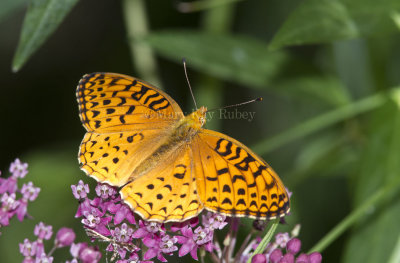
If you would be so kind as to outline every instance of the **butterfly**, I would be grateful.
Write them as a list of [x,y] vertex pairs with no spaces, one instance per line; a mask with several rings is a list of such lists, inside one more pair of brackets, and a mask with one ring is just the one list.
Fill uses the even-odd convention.
[[78,85],[76,93],[81,121],[87,132],[81,144],[78,158],[82,170],[97,181],[118,187],[122,199],[135,212],[146,220],[160,222],[180,222],[196,216],[204,209],[230,216],[247,217],[258,219],[272,219],[284,216],[289,210],[289,196],[280,178],[265,161],[240,142],[222,133],[202,128],[206,121],[207,108],[201,107],[189,115],[185,116],[177,103],[163,91],[139,79],[120,74],[110,73],[93,73],[83,76]]

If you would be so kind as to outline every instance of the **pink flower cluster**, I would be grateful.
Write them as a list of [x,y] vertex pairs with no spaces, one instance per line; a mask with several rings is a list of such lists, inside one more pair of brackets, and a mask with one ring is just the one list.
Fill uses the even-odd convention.
[[[298,234],[300,226],[297,224],[290,237],[289,233],[279,233],[275,235],[275,241],[269,243],[263,253],[254,255],[251,261],[253,263],[322,263],[322,257],[320,253],[314,252],[308,255],[302,252],[296,259],[296,254],[300,253],[301,247],[301,241],[296,237]],[[259,237],[251,242],[245,250],[240,260],[243,263],[247,262],[249,258],[253,252],[257,247],[261,240]],[[285,248],[286,254],[284,251]]]
[[9,225],[10,219],[16,215],[19,221],[23,221],[24,218],[28,216],[27,208],[28,206],[28,202],[34,201],[37,197],[40,191],[40,188],[34,186],[32,182],[28,182],[27,184],[23,184],[22,188],[18,188],[18,179],[25,177],[28,172],[27,168],[29,164],[23,163],[17,158],[10,166],[9,170],[12,175],[7,178],[0,178],[0,198],[1,202],[0,215],[0,227],[3,227]]
[[[98,184],[95,189],[96,193],[96,197],[92,199],[88,199],[89,187],[80,180],[78,184],[71,186],[74,197],[79,200],[79,206],[75,217],[82,218],[81,221],[85,228],[87,233],[93,240],[97,239],[108,243],[107,251],[113,252],[112,260],[119,258],[118,263],[133,262],[151,262],[151,259],[156,258],[163,262],[167,262],[166,255],[169,256],[176,252],[180,257],[190,254],[194,259],[198,259],[197,253],[199,249],[211,252],[220,248],[215,245],[214,230],[224,228],[227,224],[225,216],[211,213],[203,215],[201,226],[197,217],[182,223],[166,224],[136,220],[134,214],[128,206],[123,203],[119,195],[115,189],[106,184]],[[143,258],[139,258],[139,250],[144,250]]]
[[35,226],[34,233],[38,240],[32,242],[27,239],[24,240],[24,242],[19,244],[21,254],[24,256],[23,263],[43,262],[53,263],[53,259],[52,254],[56,249],[70,246],[70,252],[73,258],[72,260],[66,262],[77,263],[79,259],[81,262],[86,263],[97,262],[101,258],[101,254],[95,247],[90,247],[85,243],[74,244],[75,234],[72,229],[64,227],[57,232],[52,249],[47,254],[44,247],[44,240],[50,240],[53,234],[52,226],[40,222],[39,224]]

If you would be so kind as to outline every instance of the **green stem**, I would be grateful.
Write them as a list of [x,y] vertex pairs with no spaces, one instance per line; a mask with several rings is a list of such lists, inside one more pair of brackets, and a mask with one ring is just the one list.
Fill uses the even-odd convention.
[[272,221],[271,220],[272,224],[266,235],[263,238],[260,243],[251,256],[248,260],[247,263],[251,263],[252,258],[254,255],[262,253],[265,249],[268,244],[272,238],[279,224],[279,218]]
[[309,253],[316,251],[321,252],[340,236],[340,235],[350,227],[360,218],[365,215],[365,214],[371,207],[375,205],[386,197],[389,193],[388,187],[382,187],[378,190],[368,199],[356,209],[352,212],[337,225],[327,234],[313,247],[309,251]]
[[218,7],[222,5],[230,4],[234,2],[243,1],[241,0],[215,0],[211,1],[202,1],[182,2],[178,3],[177,8],[178,6],[179,11],[186,13],[202,11],[213,8]]
[[141,41],[136,41],[136,39],[143,37],[148,34],[147,13],[145,7],[145,0],[123,0],[123,10],[129,45],[131,53],[132,62],[140,77],[148,82],[161,88],[161,82],[158,75],[155,57],[151,48],[145,43]]
[[[234,4],[227,4],[222,6],[221,6],[210,9],[204,12],[203,21],[203,30],[208,33],[222,34],[230,31],[232,25],[233,19]],[[214,78],[207,75],[203,75],[198,85],[200,87],[197,89],[196,96],[197,100],[203,105],[207,105],[207,107],[211,108],[215,108],[221,106],[223,94],[223,83],[219,80]],[[207,127],[211,129],[218,129],[221,122],[217,119],[212,120],[214,121],[208,123]],[[204,0],[203,2],[208,4],[212,4],[215,0]]]
[[317,116],[281,133],[270,138],[264,140],[251,147],[254,151],[261,155],[272,151],[288,143],[318,131],[329,126],[357,115],[374,109],[384,104],[387,99],[387,95],[384,93],[379,93],[368,97],[325,113]]

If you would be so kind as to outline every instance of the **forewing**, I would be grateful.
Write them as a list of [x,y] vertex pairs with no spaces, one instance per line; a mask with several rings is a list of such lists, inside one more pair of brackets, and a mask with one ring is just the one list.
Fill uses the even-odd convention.
[[196,161],[196,176],[197,186],[200,198],[206,209],[232,216],[246,216],[258,219],[271,219],[283,216],[289,212],[289,196],[283,184],[278,176],[269,165],[244,145],[236,140],[225,135],[211,130],[202,129],[193,142],[193,147],[194,157]]
[[183,114],[178,104],[167,94],[155,87],[138,79],[126,75],[111,73],[92,73],[84,76],[79,82],[76,93],[79,106],[80,119],[87,131],[106,132],[122,131],[147,128],[151,125],[154,128],[160,128],[168,126],[172,122],[183,117]]
[[186,220],[197,215],[202,211],[203,207],[197,192],[196,179],[193,174],[194,170],[193,155],[191,149],[186,145],[177,150],[169,159],[160,160],[157,166],[145,175],[140,177],[123,187],[120,192],[123,199],[133,210],[146,220],[162,222],[178,222]]
[[80,147],[79,158],[81,169],[100,182],[106,182],[112,185],[121,186],[126,183],[127,179],[138,165],[155,150],[166,134],[171,126],[183,116],[182,111],[173,99],[160,90],[138,79],[124,75],[111,73],[93,73],[84,76],[80,81],[76,91],[81,121],[88,132],[85,135]]

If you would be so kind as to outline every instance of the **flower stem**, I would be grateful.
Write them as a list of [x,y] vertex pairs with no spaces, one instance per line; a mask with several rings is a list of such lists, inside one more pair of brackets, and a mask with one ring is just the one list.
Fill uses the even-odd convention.
[[211,256],[211,258],[213,262],[218,263],[220,262],[220,260],[218,256],[214,253],[212,251]]
[[246,237],[242,243],[242,244],[237,253],[235,257],[233,262],[239,262],[240,257],[243,253],[243,252],[247,246],[251,238],[254,233],[254,229],[251,230],[251,231]]
[[231,225],[234,226],[230,228],[229,237],[230,235],[230,241],[227,247],[227,249],[225,257],[226,262],[230,262],[233,257],[234,248],[236,244],[237,239],[238,227],[239,222],[240,224],[240,220],[241,219],[232,217],[231,220]]
[[47,256],[51,256],[53,254],[57,247],[56,246],[55,244],[51,249],[49,253],[48,252]]
[[251,263],[252,258],[254,255],[262,253],[265,249],[268,244],[272,238],[276,229],[279,224],[279,220],[280,220],[279,218],[272,221],[271,220],[272,224],[266,235],[263,238],[260,243],[251,256],[248,260],[247,263]]

